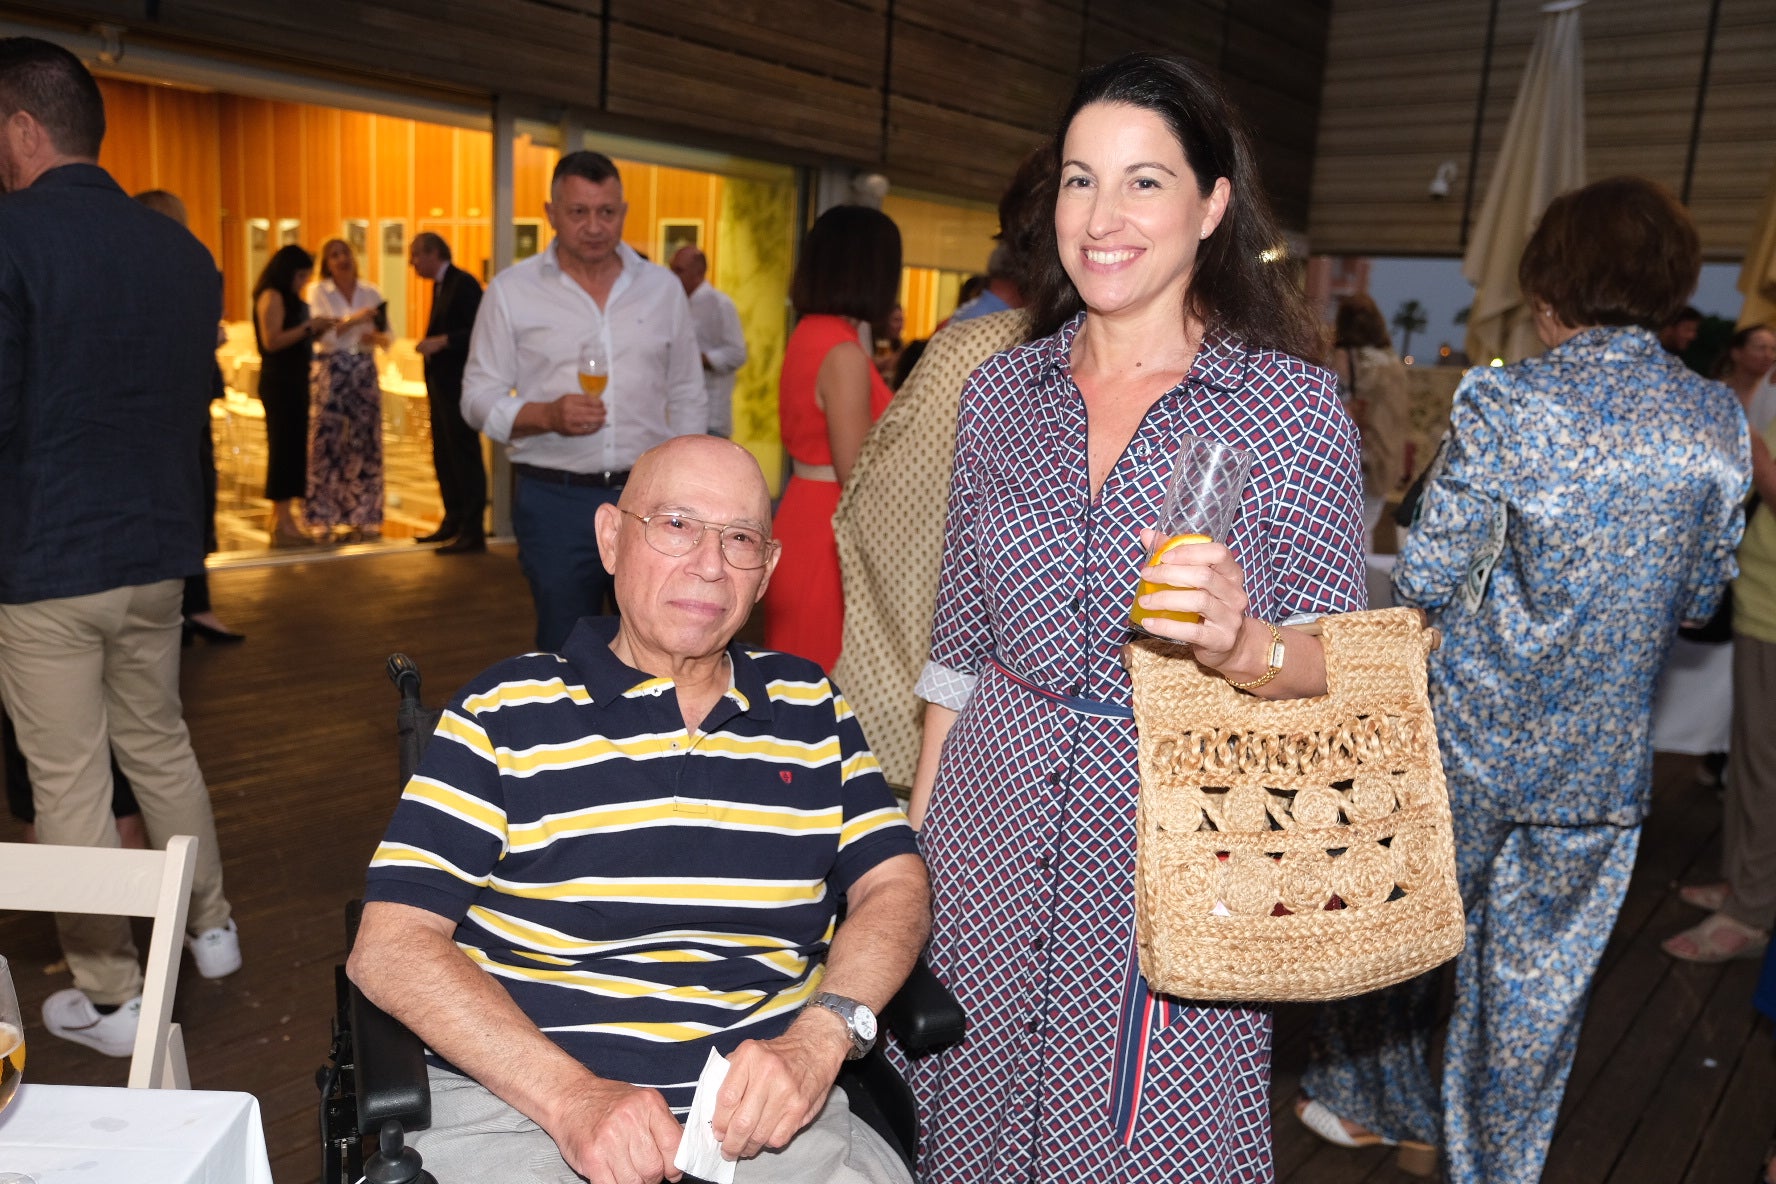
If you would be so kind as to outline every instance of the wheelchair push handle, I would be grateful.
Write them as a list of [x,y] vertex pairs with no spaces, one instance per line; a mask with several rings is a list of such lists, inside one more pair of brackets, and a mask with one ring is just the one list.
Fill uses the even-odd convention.
[[417,665],[407,654],[398,652],[389,657],[386,664],[386,672],[388,677],[398,690],[403,700],[418,705],[421,697],[421,676]]

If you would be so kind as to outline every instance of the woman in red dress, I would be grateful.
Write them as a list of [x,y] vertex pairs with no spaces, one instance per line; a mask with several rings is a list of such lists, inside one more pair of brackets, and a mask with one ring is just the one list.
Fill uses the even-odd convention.
[[782,557],[765,597],[765,642],[769,648],[806,657],[830,670],[840,654],[844,605],[839,559],[831,521],[841,491],[872,423],[885,409],[892,394],[872,364],[866,326],[880,333],[896,303],[901,267],[901,236],[892,220],[874,208],[837,205],[821,215],[806,236],[792,284],[791,299],[799,320],[786,346],[779,391],[781,437],[794,467],[774,522],[774,533],[782,545]]

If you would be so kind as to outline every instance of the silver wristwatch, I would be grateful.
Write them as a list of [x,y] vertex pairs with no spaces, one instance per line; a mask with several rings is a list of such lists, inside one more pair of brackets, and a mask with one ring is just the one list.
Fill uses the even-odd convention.
[[874,1046],[878,1033],[877,1017],[871,1008],[861,1002],[832,993],[822,992],[811,998],[805,1006],[825,1008],[839,1016],[845,1023],[852,1047],[846,1059],[855,1060],[865,1056]]

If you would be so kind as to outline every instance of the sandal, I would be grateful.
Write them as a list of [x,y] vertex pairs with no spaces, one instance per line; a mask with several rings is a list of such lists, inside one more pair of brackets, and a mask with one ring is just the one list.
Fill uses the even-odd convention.
[[1679,888],[1678,897],[1685,904],[1712,913],[1720,911],[1731,895],[1730,885],[1724,882],[1715,883],[1684,885]]
[[1701,963],[1717,963],[1742,958],[1753,958],[1763,954],[1769,942],[1769,934],[1752,928],[1721,912],[1716,912],[1699,924],[1664,941],[1660,946],[1669,956],[1687,961]]
[[1431,1175],[1436,1169],[1437,1152],[1435,1147],[1414,1141],[1395,1140],[1362,1128],[1352,1131],[1346,1121],[1321,1101],[1300,1094],[1293,1103],[1296,1116],[1309,1131],[1333,1145],[1349,1148],[1362,1148],[1376,1146],[1398,1147],[1397,1165],[1408,1174],[1422,1177]]

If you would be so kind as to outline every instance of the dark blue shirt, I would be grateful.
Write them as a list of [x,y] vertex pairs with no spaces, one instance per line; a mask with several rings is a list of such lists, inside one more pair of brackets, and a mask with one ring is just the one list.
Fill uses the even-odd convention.
[[88,594],[191,575],[203,566],[204,506],[199,447],[208,422],[220,297],[215,263],[199,241],[173,220],[134,201],[97,165],[72,164],[49,170],[23,191],[0,196],[0,603],[17,604]]

